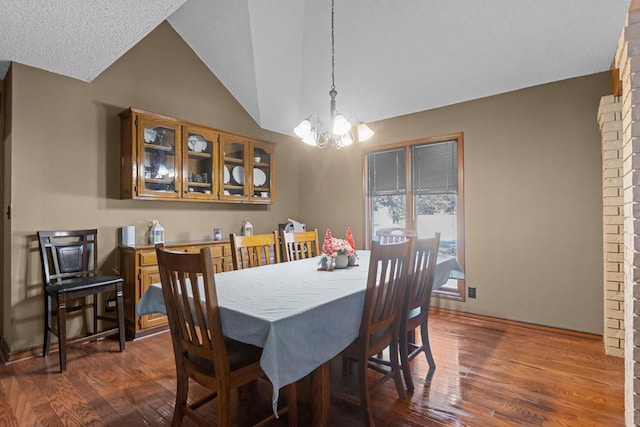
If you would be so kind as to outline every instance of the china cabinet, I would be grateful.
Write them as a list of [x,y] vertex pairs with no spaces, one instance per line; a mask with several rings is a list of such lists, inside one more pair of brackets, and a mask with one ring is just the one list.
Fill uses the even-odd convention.
[[[166,316],[157,313],[141,316],[136,315],[136,305],[148,287],[155,283],[160,283],[160,279],[156,255],[154,246],[118,246],[118,259],[121,276],[124,280],[123,292],[124,296],[126,335],[129,340],[137,338],[169,328]],[[207,246],[211,248],[214,267],[215,272],[228,271],[233,269],[230,242],[227,240],[211,242],[188,242],[165,245],[169,250],[193,253],[199,252],[201,248]]]
[[187,125],[183,127],[183,172],[182,180],[183,196],[186,199],[205,200],[211,200],[217,197],[217,160],[218,152],[216,144],[219,138],[219,133],[207,128]]
[[121,199],[146,199],[263,204],[273,203],[275,199],[274,170],[275,148],[273,144],[160,115],[132,108],[121,113],[121,161]]
[[273,170],[274,149],[272,144],[252,140],[234,135],[222,133],[220,137],[220,145],[222,169],[220,179],[220,196],[222,200],[237,201],[247,201],[253,203],[271,203],[274,199]]
[[157,115],[141,114],[131,110],[131,114],[123,115],[122,132],[122,143],[121,188],[123,198],[179,199],[180,195],[182,168],[180,162],[181,140],[181,126],[177,121],[171,118]]

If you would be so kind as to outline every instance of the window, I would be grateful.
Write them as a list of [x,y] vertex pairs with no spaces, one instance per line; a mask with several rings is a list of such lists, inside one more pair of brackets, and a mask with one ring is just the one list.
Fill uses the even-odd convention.
[[[463,153],[462,134],[457,134],[372,149],[365,153],[365,172],[367,176],[365,192],[367,241],[374,239],[376,230],[393,226],[403,227],[416,230],[419,237],[424,238],[431,236],[436,232],[441,232],[440,252],[457,257],[460,264],[464,267],[464,225],[463,182]],[[434,292],[434,296],[463,300],[465,296],[464,280],[450,280],[446,285]]]

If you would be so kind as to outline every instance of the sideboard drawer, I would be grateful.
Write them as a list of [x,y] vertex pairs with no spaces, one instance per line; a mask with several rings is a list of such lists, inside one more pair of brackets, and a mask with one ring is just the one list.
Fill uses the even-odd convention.
[[141,267],[144,266],[150,266],[157,265],[157,257],[155,251],[141,251],[139,254],[139,263]]

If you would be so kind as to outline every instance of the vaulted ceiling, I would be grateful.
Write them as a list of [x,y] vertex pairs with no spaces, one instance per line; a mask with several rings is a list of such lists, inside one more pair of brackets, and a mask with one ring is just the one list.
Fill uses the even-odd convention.
[[[338,111],[368,122],[434,108],[550,82],[605,71],[610,67],[630,0],[482,0],[335,0],[335,79]],[[330,0],[0,0],[0,79],[5,75],[10,60],[87,82],[91,81],[166,19],[262,128],[286,134],[303,118],[314,112],[326,122],[329,112],[329,90],[331,83]]]

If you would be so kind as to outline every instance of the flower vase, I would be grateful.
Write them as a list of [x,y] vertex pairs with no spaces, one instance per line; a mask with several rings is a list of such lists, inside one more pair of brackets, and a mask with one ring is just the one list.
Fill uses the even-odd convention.
[[349,262],[349,258],[347,255],[343,254],[337,254],[335,258],[335,268],[337,269],[341,268],[345,268],[347,267]]

